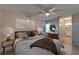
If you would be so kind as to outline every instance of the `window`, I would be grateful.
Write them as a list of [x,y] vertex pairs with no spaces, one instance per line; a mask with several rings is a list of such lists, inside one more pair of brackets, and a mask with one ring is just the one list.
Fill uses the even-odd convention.
[[47,24],[45,24],[45,32],[50,32],[50,25],[52,24],[49,23]]

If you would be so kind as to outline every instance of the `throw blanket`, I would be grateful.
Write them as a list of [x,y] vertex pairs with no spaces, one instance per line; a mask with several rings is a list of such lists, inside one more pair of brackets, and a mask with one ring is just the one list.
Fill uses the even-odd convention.
[[37,41],[30,45],[30,48],[34,47],[38,47],[44,49],[49,50],[55,54],[57,55],[58,54],[56,45],[55,44],[53,41],[47,38],[43,38],[45,39],[41,39]]

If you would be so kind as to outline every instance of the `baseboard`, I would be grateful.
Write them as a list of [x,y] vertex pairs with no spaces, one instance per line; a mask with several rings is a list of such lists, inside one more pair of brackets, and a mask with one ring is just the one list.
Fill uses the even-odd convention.
[[79,47],[79,43],[77,42],[78,43],[73,43],[73,45]]

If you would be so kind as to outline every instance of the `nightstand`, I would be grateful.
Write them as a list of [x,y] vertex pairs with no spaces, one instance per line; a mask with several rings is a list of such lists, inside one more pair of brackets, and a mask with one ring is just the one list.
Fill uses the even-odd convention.
[[3,54],[5,53],[5,48],[9,46],[13,47],[12,48],[12,52],[13,50],[14,40],[7,40],[9,41],[5,40],[7,41],[2,41],[2,42]]

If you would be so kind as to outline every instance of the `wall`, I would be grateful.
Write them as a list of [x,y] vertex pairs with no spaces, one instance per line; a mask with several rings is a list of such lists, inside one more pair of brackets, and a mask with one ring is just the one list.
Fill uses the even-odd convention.
[[0,40],[1,38],[1,10],[0,12]]
[[59,16],[58,18],[54,18],[56,19],[46,21],[46,23],[49,23],[57,25],[56,26],[56,31],[59,35],[60,30],[59,27]]
[[[1,27],[1,32],[3,32],[3,29],[6,27],[10,27],[15,31],[28,30],[32,30],[40,28],[43,28],[43,23],[44,25],[45,20],[39,19],[39,20],[35,18],[28,18],[27,15],[26,15],[19,13],[5,10],[1,10],[1,24],[2,22]],[[56,26],[56,30],[58,34],[59,32],[59,22],[58,18],[51,20],[48,22],[55,24]],[[2,40],[6,38],[4,34],[1,34],[1,38]],[[30,22],[28,22],[25,20],[30,20]],[[15,36],[10,37],[13,38]]]
[[[0,26],[0,28],[1,26],[0,31],[3,32],[3,30],[5,27],[9,27],[13,29],[15,31],[29,30],[34,30],[35,28],[35,23],[33,22],[31,22],[31,26],[29,22],[28,25],[26,21],[26,23],[24,22],[28,19],[26,15],[19,13],[8,11],[6,10],[2,10],[1,13]],[[0,35],[2,40],[7,38],[5,36],[3,33]],[[11,37],[13,40],[14,35],[12,35]],[[18,21],[17,23],[17,18],[18,19],[21,19],[19,20]],[[20,27],[20,28],[17,26],[18,24]],[[32,20],[31,19],[31,21],[32,21]],[[23,27],[24,27],[24,28],[23,29]]]
[[79,46],[79,14],[75,14],[74,16],[73,14],[72,23],[72,38],[73,42],[72,40],[73,44],[74,45]]
[[45,21],[42,21],[42,18],[39,22],[39,20],[35,20],[36,25],[36,29],[43,28],[43,25]]
[[41,28],[43,28],[43,26],[45,22],[45,20],[43,19],[38,19],[38,17],[32,17],[31,19],[36,22],[34,23],[36,24],[35,27],[36,29]]

